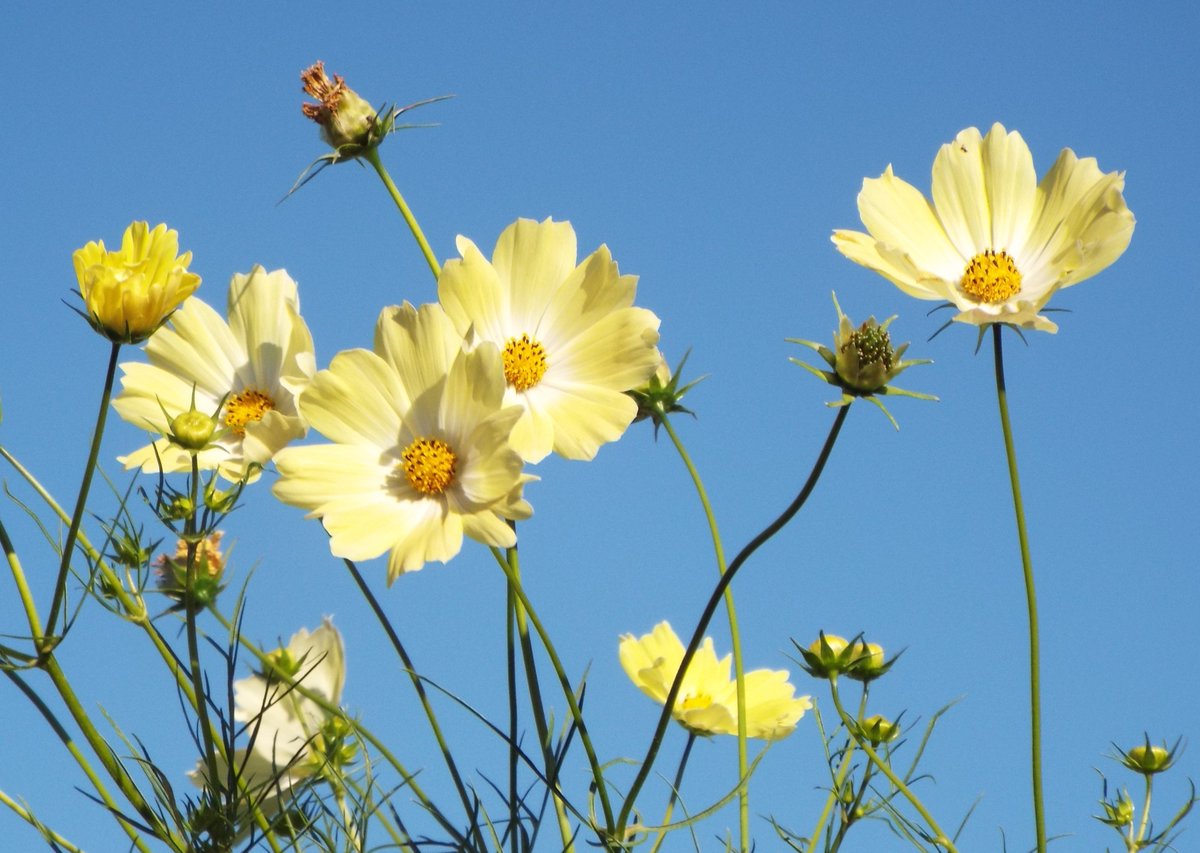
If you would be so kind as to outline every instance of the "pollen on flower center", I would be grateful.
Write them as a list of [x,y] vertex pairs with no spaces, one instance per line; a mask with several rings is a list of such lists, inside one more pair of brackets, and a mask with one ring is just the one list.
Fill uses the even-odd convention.
[[232,394],[226,402],[224,420],[227,427],[239,436],[244,435],[247,424],[260,421],[268,412],[275,409],[275,404],[272,398],[263,392],[253,389],[246,389],[240,393]]
[[453,482],[456,472],[457,457],[449,445],[439,439],[417,438],[403,451],[400,466],[412,487],[423,494],[430,495],[442,494]]
[[523,333],[520,338],[510,338],[504,348],[502,355],[504,374],[508,384],[518,391],[524,391],[539,384],[547,369],[546,352],[539,342],[530,339],[529,335]]
[[968,265],[960,281],[960,286],[963,292],[980,302],[993,304],[1003,302],[1020,292],[1022,277],[1013,260],[1005,251],[996,252],[990,249],[976,255]]
[[684,699],[680,706],[684,710],[698,710],[706,708],[712,705],[713,701],[712,697],[702,692],[691,695]]

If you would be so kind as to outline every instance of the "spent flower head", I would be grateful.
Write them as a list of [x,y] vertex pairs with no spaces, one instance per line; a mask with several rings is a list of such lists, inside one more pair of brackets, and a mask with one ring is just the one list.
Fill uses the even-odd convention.
[[820,369],[795,358],[788,359],[843,392],[841,398],[826,405],[833,407],[848,405],[858,398],[866,398],[879,407],[896,429],[899,425],[878,399],[876,395],[894,395],[926,400],[937,400],[933,396],[906,390],[887,384],[909,367],[931,363],[928,359],[903,361],[908,344],[893,347],[889,327],[896,316],[890,317],[881,324],[872,316],[856,327],[842,311],[835,292],[833,299],[840,325],[835,332],[833,349],[809,340],[789,338],[789,342],[809,347],[820,355],[830,369]]
[[225,586],[222,580],[227,558],[221,549],[222,531],[217,531],[195,543],[194,550],[192,577],[189,584],[188,560],[189,544],[185,539],[178,540],[174,555],[161,554],[155,563],[157,585],[160,591],[177,603],[170,609],[177,610],[186,608],[202,609],[213,603]]
[[109,252],[102,241],[89,242],[73,254],[73,262],[88,321],[97,332],[116,343],[139,343],[150,337],[200,284],[200,277],[187,269],[192,257],[190,251],[178,256],[178,233],[161,223],[150,230],[147,222],[135,221],[124,232],[120,249]]

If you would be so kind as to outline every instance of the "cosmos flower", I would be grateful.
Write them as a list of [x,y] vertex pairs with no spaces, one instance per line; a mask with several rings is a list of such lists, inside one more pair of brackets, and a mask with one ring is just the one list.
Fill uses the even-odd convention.
[[[705,638],[686,671],[671,715],[691,732],[700,735],[727,734],[736,735],[738,730],[736,681],[731,677],[731,654],[717,660],[711,638]],[[744,673],[748,736],[770,740],[782,739],[793,731],[798,721],[813,704],[808,696],[794,697],[794,687],[788,682],[788,672],[762,669]],[[652,632],[639,638],[626,634],[620,638],[619,657],[626,674],[642,692],[660,704],[664,704],[686,649],[666,621],[655,626]]]
[[470,240],[460,235],[457,245],[462,258],[446,262],[439,280],[439,299],[461,335],[468,336],[468,348],[488,341],[501,350],[507,403],[521,405],[523,413],[513,432],[512,445],[528,462],[536,463],[553,451],[569,459],[592,459],[602,444],[618,439],[637,415],[637,403],[625,393],[646,383],[661,363],[657,344],[659,320],[650,310],[633,307],[637,277],[620,274],[605,245],[577,264],[576,234],[569,222],[519,220],[502,231],[490,263]]
[[983,326],[994,322],[1055,333],[1058,326],[1039,313],[1057,290],[1090,278],[1116,260],[1129,245],[1135,221],[1123,198],[1124,174],[1101,172],[1094,158],[1079,158],[1067,148],[1038,183],[1029,149],[1020,135],[995,123],[985,137],[971,127],[940,148],[932,169],[932,204],[916,188],[893,175],[890,165],[879,178],[865,180],[858,201],[860,216],[869,233],[835,230],[832,240],[846,257],[883,275],[908,294],[921,299],[944,300],[959,309],[953,320]]
[[[203,301],[191,297],[173,317],[170,326],[156,335],[145,348],[149,363],[123,363],[122,391],[112,403],[122,417],[135,425],[166,436],[172,418],[193,408],[208,413],[220,411],[220,431],[209,446],[197,454],[201,469],[216,469],[229,481],[258,477],[258,468],[289,442],[304,435],[306,428],[297,411],[295,398],[315,371],[312,337],[300,314],[296,283],[282,270],[267,272],[258,265],[247,275],[233,275],[228,295],[228,323]],[[139,468],[148,473],[189,471],[191,452],[162,438],[120,459],[128,468]]]
[[524,519],[533,512],[522,496],[523,485],[532,478],[522,473],[523,462],[508,441],[522,409],[506,405],[500,353],[491,343],[463,352],[462,339],[441,307],[433,303],[417,309],[407,304],[383,309],[376,328],[375,351],[355,350],[338,353],[328,369],[318,373],[301,397],[300,409],[312,427],[333,443],[287,448],[274,458],[281,477],[273,489],[279,499],[322,519],[334,555],[355,560],[371,559],[388,551],[388,583],[404,572],[419,570],[427,561],[447,561],[460,551],[464,534],[493,547],[514,546],[516,536],[506,519]]
[[132,223],[124,232],[120,250],[107,251],[102,241],[89,242],[73,254],[73,261],[88,320],[95,330],[115,342],[136,343],[143,341],[156,331],[178,306],[197,289],[201,277],[186,270],[191,261],[190,251],[178,256],[178,234],[161,223],[151,230],[146,221]]

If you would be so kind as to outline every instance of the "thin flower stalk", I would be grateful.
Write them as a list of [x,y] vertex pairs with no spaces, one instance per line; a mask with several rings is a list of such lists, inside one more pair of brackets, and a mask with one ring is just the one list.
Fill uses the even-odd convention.
[[[727,588],[724,594],[724,601],[729,621],[734,672],[736,682],[738,778],[747,778],[748,762],[746,694],[744,668],[741,650],[740,635],[732,589]],[[660,408],[656,422],[663,426],[677,451],[691,478],[704,512],[710,530],[719,578],[727,572],[722,540],[711,504],[699,473],[671,422],[665,409]],[[739,789],[739,831],[742,851],[747,851],[750,845],[749,810],[749,787]]]
[[[204,675],[200,663],[198,634],[196,622],[198,610],[191,606],[185,608],[185,628],[193,695],[196,699],[194,706],[203,742],[204,758],[210,779],[218,779],[218,766],[214,734],[208,712]],[[191,461],[192,467],[189,486],[192,511],[185,520],[184,538],[187,544],[186,557],[186,594],[190,597],[196,585],[198,564],[197,554],[198,538],[196,509],[199,505],[199,492],[200,474],[198,457],[193,453]]]
[[441,267],[419,224],[405,200],[383,165],[376,148],[370,148],[361,155],[374,168],[382,181],[389,195],[399,210],[409,228],[434,276],[435,282],[441,273]]
[[110,355],[88,458],[65,540],[63,546],[58,574],[46,623],[46,634],[34,638],[40,654],[48,654],[58,642],[53,637],[56,633],[56,624],[63,599],[71,559],[79,533],[93,476],[97,465],[101,441],[105,428],[121,343],[113,342],[110,349]]
[[1044,818],[1041,745],[1040,656],[1037,606],[1033,572],[1021,494],[1015,448],[1007,403],[1007,396],[1003,365],[1002,338],[1002,324],[992,324],[996,384],[998,405],[1009,474],[1026,594],[1030,649],[1030,743],[1032,786],[1035,826],[1038,853],[1045,853],[1047,842]]
[[665,699],[658,723],[637,775],[627,794],[616,824],[617,837],[622,838],[638,795],[648,778],[672,717],[672,713],[687,670],[701,644],[706,630],[723,598],[724,593],[736,576],[740,569],[758,548],[782,529],[802,508],[818,482],[851,407],[848,403],[839,408],[826,440],[803,487],[789,506],[770,524],[743,547],[730,563],[713,590],[697,624],[696,629],[686,649],[668,695]]
[[697,738],[695,734],[690,731],[671,787],[671,791],[658,834],[652,847],[650,853],[657,853],[666,837],[673,812],[691,751]]
[[31,811],[18,803],[2,791],[0,791],[0,803],[6,806],[21,818],[42,833],[45,839],[66,853],[84,853],[79,847],[73,844],[58,833],[45,826],[38,821]]

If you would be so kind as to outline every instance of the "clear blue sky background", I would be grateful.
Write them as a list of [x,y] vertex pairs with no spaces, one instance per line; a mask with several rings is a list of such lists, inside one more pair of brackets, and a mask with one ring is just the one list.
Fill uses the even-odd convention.
[[[381,305],[436,297],[429,271],[372,173],[341,165],[280,206],[275,204],[323,147],[300,111],[299,71],[319,57],[373,103],[458,95],[412,116],[441,127],[403,132],[382,153],[442,259],[460,232],[485,247],[517,216],[572,220],[584,252],[607,242],[623,271],[640,275],[639,301],[662,317],[662,350],[709,379],[688,398],[700,417],[679,424],[712,494],[729,550],[736,550],[790,500],[807,473],[832,419],[830,390],[787,362],[790,336],[827,340],[835,324],[831,288],[852,317],[900,315],[893,332],[937,364],[911,371],[900,384],[938,395],[941,403],[895,402],[899,434],[871,406],[855,406],[811,506],[753,560],[736,584],[748,666],[791,667],[800,691],[828,698],[786,659],[790,639],[861,632],[906,656],[872,694],[875,711],[922,720],[956,697],[927,752],[922,795],[943,822],[953,826],[979,797],[960,849],[1025,851],[1032,843],[1026,749],[1026,634],[1022,584],[987,348],[973,356],[974,330],[957,326],[926,342],[943,319],[835,252],[830,230],[859,225],[855,203],[862,179],[887,167],[927,191],[933,154],[962,128],[1000,121],[1024,134],[1041,173],[1064,146],[1127,174],[1127,201],[1139,221],[1129,250],[1111,269],[1055,298],[1062,332],[1008,345],[1008,378],[1043,618],[1047,821],[1058,850],[1098,850],[1115,840],[1096,820],[1100,769],[1135,788],[1106,754],[1139,739],[1197,738],[1197,406],[1195,390],[1197,287],[1197,4],[1167,3],[650,4],[234,4],[9,5],[0,28],[0,65],[8,82],[0,131],[0,389],[3,441],[67,500],[78,480],[108,348],[69,309],[73,250],[92,238],[114,244],[131,219],[169,222],[194,255],[203,298],[222,309],[229,275],[260,263],[295,277],[323,367],[339,349],[367,345]],[[658,711],[620,672],[616,637],[666,620],[688,631],[716,577],[704,524],[678,458],[641,423],[589,464],[546,461],[527,492],[537,515],[520,531],[526,581],[575,674],[589,666],[589,713],[602,758],[640,755]],[[348,644],[347,706],[389,739],[435,791],[448,789],[405,682],[319,525],[274,502],[262,484],[230,526],[236,583],[253,567],[245,630],[268,645],[332,613]],[[383,587],[383,564],[364,565],[421,669],[490,715],[503,714],[503,582],[486,550],[468,542],[460,558]],[[195,758],[172,688],[134,631],[91,606],[62,652],[85,697],[139,737],[179,786]],[[83,780],[22,697],[0,684],[0,787],[92,852],[123,847],[104,811],[73,790]],[[811,717],[766,757],[754,785],[753,811],[807,830],[822,803],[823,758]],[[685,794],[699,808],[733,780],[734,741],[700,743]],[[498,778],[504,746],[447,703],[447,726],[465,764]],[[12,502],[2,508],[41,596],[53,584],[44,544]],[[1200,772],[1194,747],[1158,790],[1161,820]],[[117,422],[105,440],[106,471],[125,482],[112,457],[144,443],[138,431]],[[40,850],[36,835],[7,812],[0,814],[3,850]],[[903,849],[879,827],[854,832],[847,851]],[[22,633],[11,582],[0,595],[0,633]],[[729,809],[705,825],[704,850],[737,819]],[[760,851],[778,849],[768,824],[755,817]],[[675,731],[660,769],[669,773],[684,739]],[[582,770],[566,786],[584,791]]]

